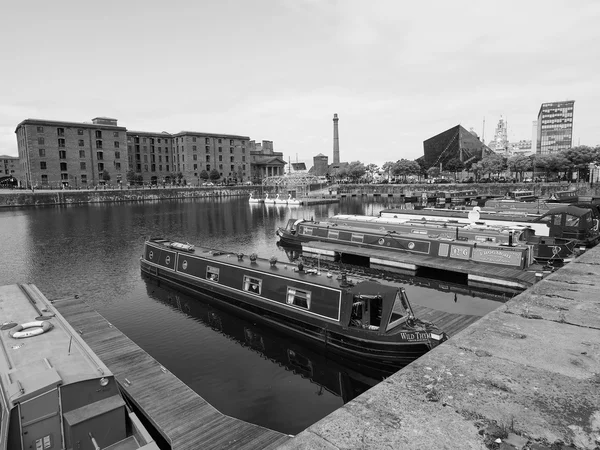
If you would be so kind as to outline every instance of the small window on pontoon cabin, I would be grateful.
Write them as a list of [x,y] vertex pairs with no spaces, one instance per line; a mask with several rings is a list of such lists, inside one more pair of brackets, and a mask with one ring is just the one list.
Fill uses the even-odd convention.
[[353,242],[357,242],[362,243],[364,239],[364,235],[362,234],[352,233],[351,240]]
[[220,269],[212,266],[207,266],[206,274],[206,278],[211,281],[218,282],[219,280],[219,273]]
[[311,227],[302,227],[302,234],[307,235],[312,235],[313,233],[313,228]]
[[427,235],[428,233],[428,231],[426,230],[415,229],[411,229],[410,233],[415,234],[420,234]]
[[310,309],[311,301],[311,292],[291,287],[287,287],[287,304],[296,306],[307,309]]
[[328,233],[328,238],[333,239],[339,239],[339,231],[335,230],[329,230]]
[[404,322],[412,313],[404,292],[405,291],[399,290],[396,294],[392,311],[388,325],[386,331],[390,330]]
[[261,295],[262,287],[262,281],[261,279],[245,275],[244,277],[243,290],[260,295]]

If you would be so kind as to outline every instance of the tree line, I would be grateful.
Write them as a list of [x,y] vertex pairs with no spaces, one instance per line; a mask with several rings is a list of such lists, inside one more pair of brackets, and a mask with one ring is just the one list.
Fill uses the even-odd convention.
[[[497,154],[493,154],[463,162],[457,157],[449,160],[442,164],[441,172],[454,174],[455,180],[462,171],[472,173],[475,181],[494,175],[500,175],[509,171],[514,177],[516,181],[523,181],[527,172],[536,172],[547,179],[562,174],[565,179],[579,179],[588,180],[590,173],[590,164],[600,164],[600,147],[577,146],[556,153],[536,155],[515,155],[508,157]],[[403,158],[394,162],[390,161],[386,162],[380,167],[375,164],[364,164],[359,161],[353,161],[329,174],[329,178],[333,181],[347,180],[352,182],[367,181],[373,181],[376,174],[383,174],[388,181],[395,178],[406,182],[408,177],[430,178],[440,176],[440,166],[427,166],[423,157],[413,161]]]

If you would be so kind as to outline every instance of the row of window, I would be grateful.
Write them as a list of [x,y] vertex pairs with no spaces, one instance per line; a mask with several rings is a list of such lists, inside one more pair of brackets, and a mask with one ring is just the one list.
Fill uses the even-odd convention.
[[[311,302],[311,292],[293,287],[287,286],[286,301],[287,304],[296,306],[310,310]],[[262,279],[244,274],[242,288],[245,291],[258,296],[262,296],[262,291],[263,283]],[[207,266],[206,273],[206,279],[212,282],[219,283],[220,268],[211,266]]]
[[[141,155],[136,153],[135,157],[136,161],[141,161]],[[156,162],[156,155],[151,155],[151,161],[152,163]],[[143,160],[146,164],[148,161],[148,155],[143,155]],[[158,155],[158,162],[162,162],[162,155]],[[165,155],[165,162],[169,163],[169,159],[168,155]]]
[[[42,185],[48,185],[48,175],[42,173],[41,177]],[[87,184],[87,174],[81,174],[80,176],[81,184]],[[64,181],[69,181],[69,174],[65,173],[61,173],[61,180]],[[76,178],[74,175],[73,178],[76,182]]]
[[[66,150],[59,150],[59,159],[65,159],[67,158],[67,154]],[[46,149],[42,148],[41,148],[39,150],[38,148],[39,156],[40,157],[46,157]],[[103,152],[96,152],[96,156],[98,160],[102,160],[103,158]],[[86,157],[85,152],[85,150],[79,150],[79,156],[80,158],[84,158]],[[115,150],[114,154],[114,158],[116,159],[120,159],[120,152]]]
[[[64,172],[68,170],[67,166],[68,167],[66,162],[61,162],[60,165],[60,170]],[[48,166],[47,167],[47,162],[43,161],[40,161],[40,169],[43,170],[47,170]],[[121,169],[121,163],[119,162],[114,162],[114,169],[120,171]],[[80,162],[80,170],[87,170],[87,166],[86,162]],[[101,172],[105,169],[104,163],[98,163],[98,171]]]
[[[57,127],[56,129],[58,137],[59,136],[64,136],[65,134],[65,128],[61,127]],[[95,130],[95,136],[98,140],[102,138],[102,131],[100,130]],[[42,126],[37,126],[37,132],[40,133],[44,133],[44,127]],[[84,130],[82,129],[78,129],[77,132],[78,135],[84,135]],[[113,137],[119,137],[119,133],[118,131],[114,131],[113,133]]]
[[[210,162],[210,155],[206,155],[206,162]],[[235,157],[233,156],[230,157],[230,162],[235,162]],[[222,155],[219,155],[218,161],[223,161]],[[193,155],[193,160],[197,160],[197,155]],[[242,156],[242,161],[245,162],[245,156]],[[182,156],[182,162],[183,160],[183,154]]]
[[[152,172],[156,172],[156,164],[151,164],[150,166],[150,170],[148,164],[144,164],[144,171],[146,172],[151,171]],[[138,163],[137,165],[136,163],[136,171],[141,173],[142,169],[142,165]],[[163,171],[162,166],[163,168],[162,164],[158,164],[158,171],[161,172]],[[169,165],[165,165],[165,171],[168,172],[170,171],[170,167]]]
[[[155,143],[155,138],[147,138],[141,138],[142,143],[147,143],[147,140],[149,139],[151,144]],[[185,142],[185,138],[181,137],[174,138],[176,143]],[[134,141],[136,143],[140,143],[140,138],[135,136]],[[210,138],[205,138],[205,143],[210,145]],[[234,140],[229,140],[231,146],[235,145]],[[192,142],[197,142],[197,138],[192,136]],[[244,145],[246,144],[246,140],[242,140],[240,144]],[[156,138],[157,143],[161,143],[161,138]],[[221,144],[223,139],[219,138],[217,143]],[[128,137],[128,142],[131,142],[131,137]],[[170,142],[165,137],[165,143]]]
[[[57,146],[60,148],[65,148],[66,146],[66,140],[63,138],[58,138],[57,142]],[[43,137],[38,137],[38,145],[45,145],[45,138]],[[103,148],[103,141],[101,140],[96,140],[96,148]],[[120,148],[120,142],[118,141],[114,141],[113,144],[114,148]],[[78,140],[78,146],[85,146],[85,142],[83,139],[79,139],[81,140]]]

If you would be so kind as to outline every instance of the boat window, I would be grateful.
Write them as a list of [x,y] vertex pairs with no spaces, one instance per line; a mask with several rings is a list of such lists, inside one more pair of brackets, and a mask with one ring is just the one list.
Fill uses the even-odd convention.
[[404,322],[409,316],[411,314],[410,307],[406,298],[404,291],[398,291],[395,298],[393,307],[388,326],[387,325],[386,331],[390,330]]
[[244,277],[243,290],[260,295],[261,295],[262,287],[262,280],[254,277],[252,277],[245,275]]
[[310,309],[311,299],[311,291],[306,291],[291,287],[287,287],[287,304],[298,306],[303,308]]
[[328,233],[328,238],[333,239],[338,239],[339,237],[339,232],[336,230],[329,230]]
[[313,233],[313,228],[311,227],[302,227],[302,234],[307,235],[312,235]]
[[566,217],[565,226],[572,227],[577,227],[579,224],[579,217],[570,214],[566,214]]
[[221,269],[211,266],[207,266],[206,277],[209,280],[217,282],[219,281],[219,270]]
[[351,240],[353,242],[357,242],[361,243],[363,242],[364,236],[363,234],[352,233]]
[[562,215],[558,214],[557,214],[553,216],[553,225],[561,225],[561,223]]

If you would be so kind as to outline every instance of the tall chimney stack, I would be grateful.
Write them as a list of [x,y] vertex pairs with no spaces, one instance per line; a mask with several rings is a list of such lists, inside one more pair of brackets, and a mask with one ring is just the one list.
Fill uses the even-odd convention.
[[333,163],[335,164],[339,164],[340,160],[339,153],[339,146],[338,123],[338,117],[337,113],[335,113],[333,119]]

